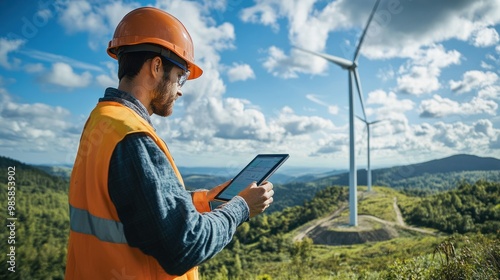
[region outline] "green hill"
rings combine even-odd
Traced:
[[[294,189],[296,193],[307,192],[312,197],[294,205],[260,215],[239,227],[232,243],[217,256],[200,267],[203,279],[402,279],[411,274],[419,275],[418,279],[493,279],[500,274],[498,266],[491,265],[500,262],[498,238],[498,222],[500,218],[500,183],[480,181],[470,184],[464,181],[451,190],[424,197],[416,197],[391,188],[375,187],[373,193],[366,193],[363,187],[359,187],[359,212],[360,228],[354,229],[346,227],[348,191],[347,187],[328,185],[319,189],[317,182],[304,183],[301,188]],[[63,279],[69,223],[67,197],[68,180],[63,178],[51,175],[37,168],[0,156],[0,167],[5,171],[0,174],[0,184],[4,191],[0,193],[0,199],[6,206],[10,196],[15,196],[14,215],[9,217],[7,209],[0,211],[0,219],[15,218],[15,231],[5,226],[0,228],[0,238],[6,242],[14,231],[15,238],[15,274],[7,270],[10,258],[5,251],[0,259],[6,268],[0,272],[0,279]],[[15,194],[7,192],[9,187],[15,187]],[[450,238],[447,233],[464,233]],[[460,227],[450,228],[450,221]],[[330,244],[351,244],[338,246]],[[395,209],[400,209],[401,217]],[[317,187],[317,192],[310,187]]]

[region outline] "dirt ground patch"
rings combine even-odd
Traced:
[[[366,216],[358,216],[358,227],[352,227],[348,225],[347,220],[339,217],[339,218],[332,220],[328,223],[323,223],[310,230],[310,231],[305,235],[313,240],[314,244],[331,245],[347,245],[360,244],[368,242],[372,242],[383,241],[398,237],[398,231],[391,226],[372,219]]]

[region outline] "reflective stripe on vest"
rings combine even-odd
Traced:
[[[123,229],[122,223],[117,221],[106,219],[94,216],[87,211],[87,210],[76,208],[70,205],[70,226],[71,230],[80,233],[92,235],[102,241],[114,243],[122,243],[127,244]]]

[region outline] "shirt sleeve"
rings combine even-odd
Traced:
[[[225,247],[231,240],[238,226],[249,218],[249,213],[247,204],[241,197],[237,197],[211,212],[201,213],[196,210],[191,193],[185,190],[176,176],[170,163],[164,153],[150,137],[141,133],[135,133],[127,136],[116,146],[111,159],[109,168],[108,189],[110,197],[115,206],[123,227],[128,244],[155,258],[167,273],[174,275],[182,275],[190,269],[215,255]]]

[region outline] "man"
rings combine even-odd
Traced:
[[[189,192],[185,190],[181,176],[166,145],[157,135],[151,123],[150,115],[155,114],[166,117],[172,114],[174,101],[182,95],[181,88],[185,81],[199,77],[203,72],[194,62],[194,55],[191,37],[180,21],[164,11],[149,7],[134,10],[125,16],[117,27],[107,51],[110,56],[118,59],[118,89],[108,88],[89,117],[83,131],[71,178],[69,194],[70,214],[70,233],[67,258],[66,279],[198,279],[197,265],[210,258],[223,249],[231,240],[237,226],[266,209],[273,201],[272,184],[268,182],[260,186],[251,184],[237,196],[217,209],[210,211],[208,202],[230,182],[226,182],[208,191]]]

